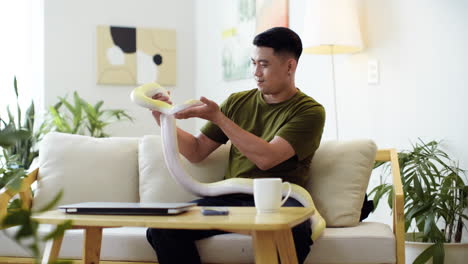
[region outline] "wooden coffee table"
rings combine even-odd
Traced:
[[[180,229],[200,229],[205,230],[216,229],[252,235],[255,254],[255,263],[264,263],[271,264],[278,263],[277,251],[282,264],[291,263],[297,263],[297,258],[291,228],[303,222],[313,214],[314,209],[298,207],[284,207],[277,213],[257,215],[254,207],[229,207],[230,215],[220,216],[205,216],[201,214],[200,207],[194,207],[187,212],[176,216],[145,216],[111,215],[80,215],[68,214],[58,211],[51,211],[35,215],[34,219],[45,224],[59,224],[66,220],[73,220],[73,229],[84,229],[83,264],[99,264],[103,228],[122,227],[138,227]],[[44,251],[42,263],[46,264],[57,259],[60,249],[63,237],[48,242]]]

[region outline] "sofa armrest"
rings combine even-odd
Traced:
[[[2,219],[6,216],[7,212],[8,203],[15,195],[19,194],[22,202],[22,209],[30,209],[32,204],[32,196],[31,185],[37,180],[38,170],[40,169],[36,168],[23,179],[20,187],[18,190],[14,190],[6,188],[0,189],[0,219]]]
[[[405,228],[404,205],[404,196],[401,178],[397,151],[394,149],[383,149],[377,151],[375,161],[390,161],[391,165],[391,171],[392,175],[394,196],[393,201],[393,207],[392,211],[393,215],[393,231],[395,235],[396,241],[396,255],[398,264],[405,263]]]

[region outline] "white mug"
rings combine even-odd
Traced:
[[[254,188],[254,200],[257,213],[273,213],[278,211],[279,209],[285,202],[288,199],[291,192],[291,186],[289,182],[282,182],[281,178],[258,178],[254,180],[253,184]],[[282,190],[284,184],[288,185],[288,190],[287,194],[283,200],[281,200],[282,196]]]

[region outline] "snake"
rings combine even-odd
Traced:
[[[187,172],[181,162],[178,145],[176,120],[174,114],[192,107],[203,105],[202,101],[192,99],[178,105],[173,105],[163,101],[153,99],[153,95],[162,94],[169,98],[170,96],[165,88],[157,83],[147,83],[133,89],[130,95],[131,101],[142,107],[161,112],[160,119],[161,137],[165,162],[172,178],[187,191],[199,197],[209,197],[230,194],[240,193],[253,195],[253,179],[247,178],[232,178],[210,183],[203,183],[198,181]],[[302,187],[296,184],[291,183],[291,189],[290,197],[294,198],[305,207],[310,207],[315,209],[311,217],[312,231],[312,240],[316,240],[323,232],[326,226],[325,220],[316,209],[312,198],[309,192]],[[286,196],[286,189],[282,194]]]

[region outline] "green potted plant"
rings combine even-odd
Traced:
[[[6,108],[7,112],[7,118],[0,117],[0,125],[5,134],[3,135],[4,139],[15,139],[13,144],[8,148],[4,150],[5,157],[14,157],[18,160],[18,164],[23,168],[28,169],[33,161],[38,155],[36,145],[38,141],[38,137],[34,135],[33,128],[34,130],[35,114],[35,107],[33,101],[24,113],[19,104],[19,95],[16,76],[14,79],[14,90],[16,98],[16,110],[14,114],[8,105]]]
[[[40,134],[45,134],[51,131],[55,131],[65,133],[87,135],[94,137],[108,137],[109,135],[104,130],[107,126],[113,122],[126,120],[133,121],[133,118],[127,114],[124,110],[118,109],[102,109],[104,101],[100,101],[93,105],[88,102],[79,96],[76,90],[73,94],[73,99],[68,101],[66,97],[59,97],[59,102],[53,106],[50,106],[44,122],[40,128]]]
[[[3,234],[13,240],[27,251],[33,256],[35,263],[40,263],[41,254],[39,245],[49,240],[63,235],[65,230],[71,227],[72,221],[67,221],[61,224],[57,225],[55,229],[42,236],[39,233],[39,223],[31,217],[33,214],[47,211],[55,207],[63,194],[59,193],[48,205],[36,211],[31,210],[22,206],[22,201],[18,198],[11,201],[0,199],[1,204],[0,219],[0,229]],[[22,181],[26,176],[26,172],[21,163],[23,160],[19,155],[8,155],[7,152],[11,152],[11,149],[16,147],[19,141],[23,141],[27,140],[32,136],[29,131],[21,129],[15,130],[0,118],[0,198],[13,196],[21,187]],[[57,263],[72,263],[69,261],[57,261]],[[7,229],[11,227],[17,227],[14,229]],[[3,212],[6,208],[6,214]]]
[[[73,100],[68,101],[66,97],[58,97],[59,101],[54,105],[49,107],[44,122],[40,125],[38,130],[34,132],[35,124],[35,107],[33,101],[25,111],[19,106],[19,95],[17,81],[15,76],[14,81],[14,90],[16,97],[16,111],[12,112],[7,105],[7,118],[0,117],[0,122],[5,132],[22,134],[25,136],[17,138],[12,146],[4,150],[5,158],[12,157],[18,159],[18,165],[28,171],[33,161],[38,155],[38,144],[44,135],[51,131],[55,131],[65,133],[87,135],[94,137],[107,137],[110,135],[105,132],[105,128],[113,122],[126,120],[133,121],[133,118],[127,114],[124,110],[118,109],[102,109],[104,102],[100,101],[93,105],[80,97],[76,91],[73,94]]]
[[[456,263],[455,259],[448,260],[447,251],[448,245],[457,244],[459,249],[463,232],[466,227],[463,221],[468,219],[466,211],[468,207],[468,189],[465,170],[461,169],[456,161],[449,157],[447,153],[442,150],[440,142],[435,141],[425,142],[420,139],[412,146],[412,150],[402,151],[398,155],[405,199],[405,225],[407,236],[406,249],[407,263],[423,264],[432,259],[433,263],[451,263]],[[388,164],[376,164],[376,168],[383,165],[381,180],[381,184],[375,187],[369,194],[374,200],[374,207],[378,206],[380,200],[387,195],[390,202],[394,193],[389,184],[383,183],[388,171]],[[424,243],[420,254],[411,252],[410,247],[419,245]],[[463,252],[468,252],[468,244],[466,244]]]
[[[103,100],[93,106],[80,97],[76,91],[74,95],[74,101],[70,102],[60,97],[58,103],[50,108],[45,122],[41,124],[40,129],[34,133],[35,109],[33,101],[24,113],[18,102],[19,97],[17,81],[15,76],[14,81],[14,90],[16,97],[16,111],[12,112],[7,105],[7,118],[0,117],[0,231],[31,253],[36,263],[40,263],[40,254],[39,245],[46,241],[62,235],[71,225],[71,221],[64,222],[48,233],[43,236],[39,235],[39,223],[32,218],[33,214],[43,212],[55,208],[63,193],[59,193],[48,205],[35,211],[24,205],[20,198],[10,199],[20,190],[23,180],[27,177],[29,166],[38,155],[37,144],[46,133],[53,131],[76,134],[85,134],[95,137],[105,137],[109,135],[104,132],[105,127],[111,123],[116,121],[133,119],[123,110],[118,110],[101,109]],[[57,261],[57,263],[72,263],[69,261]],[[9,230],[10,227],[17,227],[13,231]]]

